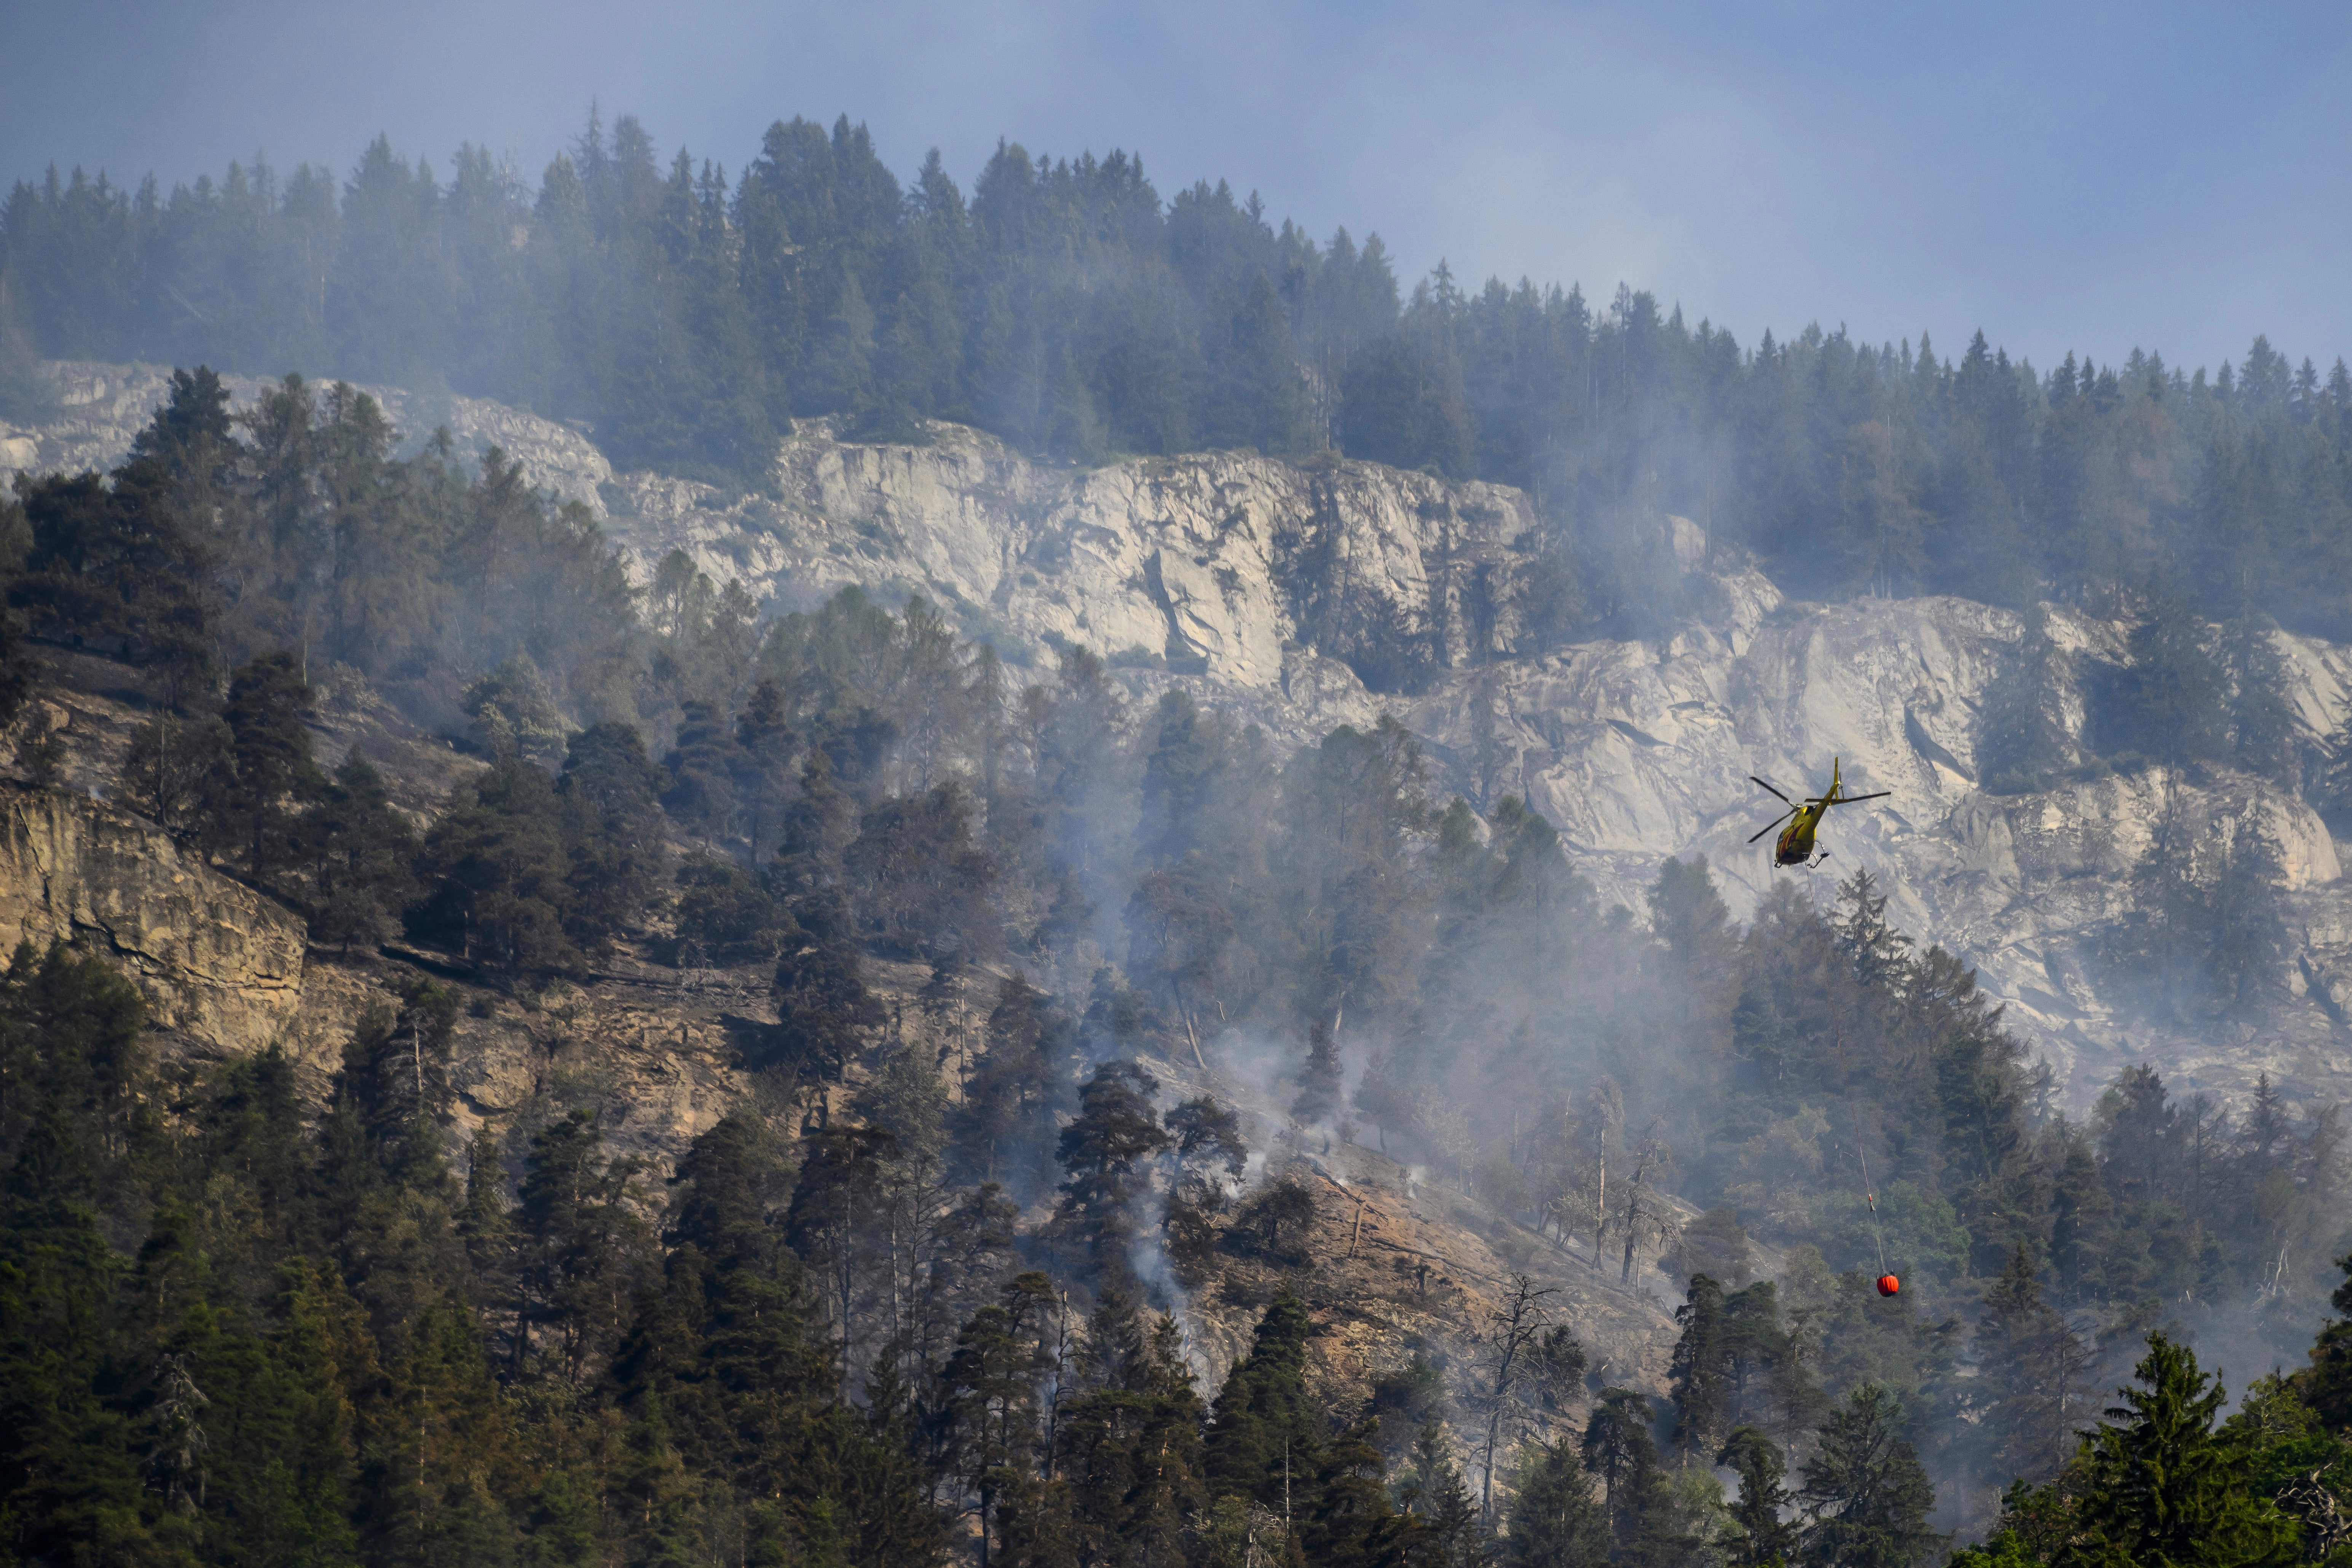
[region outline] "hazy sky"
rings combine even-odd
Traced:
[[[1200,177],[1223,177],[1323,237],[1337,224],[1385,237],[1408,280],[1445,257],[1459,276],[1578,281],[1603,300],[1623,279],[1731,327],[1744,344],[1817,321],[1878,341],[1931,331],[1948,354],[1975,328],[2046,366],[2070,348],[2107,361],[2142,344],[2188,364],[2239,356],[2257,331],[2296,357],[2352,356],[2350,202],[2352,7],[2337,3],[2234,5],[1564,5],[1349,3],[1160,5],[836,0],[832,5],[342,3],[0,0],[10,90],[0,98],[0,175],[34,178],[47,163],[184,180],[263,148],[279,167],[320,160],[345,173],[377,131],[440,168],[463,139],[517,153],[531,174],[579,128],[590,98],[644,120],[667,155],[679,142],[739,171],[775,118],[863,119],[902,176],[935,144],[966,186],[1001,135],[1039,152],[1137,150],[1164,196]]]

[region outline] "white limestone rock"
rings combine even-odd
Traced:
[[[1895,793],[1832,817],[1825,868],[1796,875],[1826,904],[1836,879],[1864,865],[1879,878],[1902,928],[1972,963],[2027,1046],[2056,1065],[2077,1110],[2124,1064],[2148,1059],[2189,1086],[2238,1094],[2268,1070],[2295,1097],[2321,1102],[2352,1094],[2352,900],[2328,830],[2307,805],[2247,776],[2152,768],[2016,796],[1985,794],[1978,755],[1986,691],[2024,629],[2017,614],[1952,597],[1799,605],[1687,519],[1659,519],[1628,545],[1677,618],[1657,637],[1543,647],[1531,612],[1535,508],[1519,491],[1345,462],[1300,465],[1231,452],[1126,461],[1087,470],[1032,460],[977,431],[938,425],[924,446],[845,443],[825,422],[804,422],[781,447],[772,484],[750,495],[648,474],[616,474],[576,430],[481,401],[374,388],[412,447],[441,422],[470,450],[496,441],[541,486],[596,509],[644,581],[667,552],[682,549],[716,580],[740,579],[772,613],[809,607],[852,583],[890,598],[920,592],[1015,662],[1043,663],[1064,643],[1108,657],[1141,699],[1180,683],[1260,721],[1285,746],[1393,711],[1427,742],[1438,787],[1485,804],[1516,792],[1547,816],[1604,898],[1633,906],[1666,856],[1707,855],[1736,912],[1748,912],[1777,874],[1748,837],[1779,806],[1747,780],[1757,773],[1794,795],[1820,789],[1837,758],[1853,790]],[[2102,957],[2139,911],[2129,876],[2161,828],[2179,846],[2205,836],[2260,833],[2277,852],[2295,947],[2263,1029],[2150,1020],[2137,983]],[[0,430],[0,459],[48,468],[116,461],[165,388],[160,371],[65,364],[61,409],[38,428]],[[2048,605],[2043,622],[2060,659],[2055,716],[2079,737],[2090,680],[2126,658],[2128,626]],[[2352,710],[2352,648],[2282,635],[2294,709],[2310,739],[2341,732]],[[231,381],[241,405],[260,384]]]
[[[27,426],[0,426],[0,477],[17,469],[37,473],[110,468],[127,458],[134,437],[169,397],[171,372],[165,367],[54,361],[46,367],[57,405],[47,416]],[[365,384],[357,387],[380,402],[399,437],[403,456],[420,450],[439,427],[449,429],[458,453],[473,458],[495,445],[521,464],[526,481],[563,500],[578,501],[603,516],[601,487],[613,479],[611,467],[587,437],[568,426],[488,400]],[[233,414],[248,410],[275,380],[224,374]],[[333,377],[310,379],[313,389],[322,394]]]

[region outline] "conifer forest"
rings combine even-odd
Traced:
[[[797,420],[856,443],[919,445],[961,424],[1062,466],[1225,448],[1517,486],[1535,501],[1549,646],[1653,629],[1623,520],[1685,514],[1811,600],[1947,594],[2028,613],[2045,600],[2137,616],[2134,679],[2100,694],[2088,764],[2056,755],[2029,657],[2003,677],[1988,791],[2152,764],[2236,770],[2339,812],[2352,773],[2289,736],[2271,632],[2352,638],[2352,377],[2260,341],[2209,374],[2145,354],[2037,367],[1973,341],[1872,345],[1817,328],[1748,344],[1644,293],[1398,276],[1377,236],[1314,237],[1219,183],[1160,195],[1135,155],[1044,157],[1003,142],[966,193],[933,157],[902,182],[853,123],[779,122],[735,171],[597,116],[536,180],[470,145],[440,167],[376,141],[347,172],[247,163],[173,190],[53,170],[0,209],[0,417],[39,407],[52,361],[173,364],[169,398],[110,470],[20,474],[0,509],[0,697],[12,810],[71,792],[48,708],[70,689],[124,714],[105,803],[299,929],[313,985],[362,996],[323,1058],[277,1037],[195,1050],[118,942],[24,939],[0,973],[0,1563],[412,1568],[585,1564],[1182,1568],[2352,1564],[2352,1189],[2339,1111],[2272,1083],[2231,1100],[2137,1065],[2073,1102],[1958,958],[1896,921],[1869,868],[1841,859],[1737,919],[1706,858],[1668,858],[1636,906],[1602,898],[1552,822],[1511,794],[1473,808],[1392,716],[1285,746],[1241,703],[1073,643],[1039,658],[976,638],[925,595],[852,587],[788,614],[677,555],[639,572],[587,507],[536,489],[513,458],[402,431],[355,383],[443,386],[572,424],[621,466],[755,493]],[[723,974],[730,1107],[660,1153],[573,1012],[599,986],[655,997]],[[2231,987],[2276,956],[2270,866],[2179,888],[2190,947],[2135,960]],[[1502,1260],[1483,1280],[1389,1244],[1404,1232],[1347,1173],[1352,1152],[1385,1159]],[[1408,1337],[1341,1399],[1322,1375],[1379,1292],[1462,1303],[1459,1339]],[[539,1074],[498,1126],[466,1107],[468,1040],[509,1023],[550,1042]],[[1650,1342],[1602,1321],[1661,1268],[1675,1281]],[[273,376],[257,400],[232,401],[226,370]],[[1246,1328],[1218,1352],[1211,1308]]]

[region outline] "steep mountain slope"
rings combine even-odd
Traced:
[[[2239,1093],[2267,1071],[2294,1098],[2327,1101],[2352,1092],[2343,1009],[2352,1003],[2352,903],[2329,831],[2310,805],[2263,781],[2226,771],[2098,773],[2030,795],[1988,794],[1979,761],[1989,691],[2025,630],[2017,614],[1950,597],[1799,605],[1686,520],[1660,518],[1620,551],[1651,591],[1647,619],[1671,628],[1653,638],[1546,647],[1550,589],[1532,504],[1517,491],[1344,462],[1301,466],[1236,453],[1129,462],[1087,470],[1035,463],[977,432],[941,426],[929,446],[856,446],[807,423],[782,447],[770,493],[745,495],[611,468],[577,432],[490,403],[381,393],[412,445],[442,422],[462,447],[499,444],[539,482],[598,511],[646,575],[673,550],[780,610],[808,606],[845,584],[929,595],[1017,663],[1068,642],[1096,648],[1145,689],[1181,680],[1252,714],[1286,743],[1392,710],[1427,742],[1441,786],[1483,805],[1519,793],[1556,825],[1604,897],[1633,905],[1667,856],[1708,855],[1737,912],[1751,908],[1775,875],[1748,835],[1771,814],[1747,774],[1817,789],[1840,758],[1851,786],[1895,793],[1833,818],[1827,867],[1802,876],[1816,893],[1857,865],[1880,878],[1903,928],[1973,963],[2022,1037],[2058,1069],[2063,1097],[2080,1107],[2123,1065],[2146,1059],[2191,1087]],[[2149,919],[2131,876],[2159,837],[2171,854],[2257,834],[2275,851],[2292,940],[2265,1026],[2159,1015],[2107,954]],[[161,374],[142,367],[56,366],[64,412],[35,429],[0,432],[0,459],[39,468],[112,460],[163,392]],[[2079,739],[2094,681],[2126,659],[2126,626],[2051,605],[2054,720]],[[2312,746],[2343,729],[2352,694],[2352,649],[2281,635],[2301,738]]]
[[[1630,548],[1677,616],[1665,637],[1542,649],[1533,508],[1517,492],[1342,462],[1319,470],[1230,454],[1126,464],[1094,472],[1040,468],[968,431],[923,447],[847,447],[810,427],[783,448],[776,498],[728,501],[701,488],[625,476],[614,524],[642,563],[677,548],[783,606],[807,604],[849,581],[928,592],[949,602],[972,631],[1141,652],[1164,637],[1164,663],[1249,709],[1287,741],[1393,710],[1428,742],[1445,786],[1482,805],[1518,793],[1555,823],[1604,896],[1633,904],[1666,857],[1707,854],[1743,914],[1776,875],[1749,834],[1772,814],[1748,774],[1818,790],[1841,757],[1853,788],[1895,793],[1836,817],[1820,884],[1865,865],[1885,884],[1903,928],[1974,963],[2078,1107],[2123,1066],[2146,1059],[2200,1088],[2242,1092],[2265,1070],[2299,1098],[2341,1099],[2352,1087],[2338,994],[2352,1000],[2351,911],[2331,835],[2309,805],[2252,776],[2152,767],[2024,795],[1988,795],[1977,760],[1989,690],[2025,631],[2020,615],[1956,598],[1793,604],[1748,562],[1712,552],[1696,524],[1667,517]],[[2173,854],[2242,831],[2261,835],[2277,852],[2294,941],[2272,1027],[2205,1026],[2150,1016],[2133,981],[2103,960],[2118,935],[2146,920],[2128,879],[2160,834]],[[2061,654],[2054,717],[2079,742],[2094,679],[2124,660],[2128,626],[2049,605],[2047,633]],[[2298,725],[2312,746],[2345,725],[2347,649],[2280,635]]]
[[[200,850],[102,797],[118,790],[135,715],[105,693],[134,674],[102,659],[37,649],[37,693],[58,743],[54,788],[0,783],[0,921],[24,938],[79,940],[120,963],[140,985],[175,1096],[190,1089],[205,1064],[280,1045],[313,1102],[320,1101],[361,1018],[429,978],[457,998],[448,1051],[453,1148],[488,1129],[510,1150],[523,1145],[551,1102],[593,1107],[607,1150],[667,1177],[693,1140],[749,1100],[780,1128],[805,1132],[845,1113],[890,1049],[909,1043],[943,1064],[950,1105],[961,1100],[1003,970],[976,966],[941,991],[925,964],[872,961],[866,977],[887,1021],[839,1084],[782,1087],[745,1066],[746,1050],[778,1022],[769,967],[675,969],[625,943],[582,976],[512,988],[484,982],[453,955],[395,943],[378,952],[307,947],[300,915],[210,865]],[[1613,1247],[1595,1258],[1590,1237],[1538,1236],[1478,1199],[1370,1149],[1300,1132],[1283,1110],[1287,1097],[1246,1071],[1146,1057],[1164,1105],[1203,1093],[1239,1111],[1258,1185],[1288,1182],[1306,1194],[1306,1211],[1271,1248],[1237,1203],[1213,1215],[1208,1256],[1150,1268],[1181,1304],[1187,1357],[1210,1393],[1249,1347],[1254,1326],[1278,1285],[1297,1290],[1321,1326],[1308,1354],[1309,1384],[1333,1409],[1360,1409],[1374,1383],[1426,1356],[1461,1390],[1477,1387],[1491,1314],[1523,1272],[1551,1291],[1549,1311],[1575,1327],[1599,1376],[1663,1394],[1675,1334],[1674,1256],[1644,1244],[1626,1278]],[[396,799],[418,817],[480,765],[373,705],[355,705],[330,690],[310,726],[314,752],[330,765],[358,745],[381,767]],[[1542,1418],[1558,1426],[1577,1415],[1565,1402]]]

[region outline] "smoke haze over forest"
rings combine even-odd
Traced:
[[[91,6],[10,7],[16,83],[0,110],[0,179],[37,178],[48,162],[171,184],[264,150],[279,168],[322,161],[339,173],[376,132],[441,166],[462,141],[514,154],[533,175],[577,126],[589,96],[738,173],[773,118],[866,119],[903,178],[935,144],[967,188],[1001,134],[1055,156],[1141,149],[1163,191],[1222,176],[1322,237],[1339,225],[1383,235],[1409,279],[1448,258],[1457,276],[1643,289],[1753,339],[1842,322],[1870,342],[1931,334],[1957,345],[1975,328],[2046,369],[2070,350],[2108,363],[2143,347],[2189,368],[2239,353],[2257,331],[2326,362],[2352,349],[2352,319],[2334,282],[2352,218],[2326,192],[2340,146],[2332,99],[2352,37],[2339,6],[1987,6],[1940,14],[1855,16],[1816,5],[1421,7],[1211,5],[1149,14],[1067,5],[596,7],[436,3],[366,11],[252,3],[222,12],[110,0]]]
[[[0,879],[38,883],[0,992],[0,1560],[323,1568],[728,1562],[827,1568],[1914,1568],[2188,1563],[2175,1535],[2253,1563],[2352,1568],[2352,1159],[2341,1105],[2264,1071],[2224,1095],[2149,1050],[2102,1082],[2066,1084],[1941,931],[1907,929],[1855,813],[1824,830],[1852,859],[1779,876],[1740,908],[1687,837],[1607,892],[1497,734],[1517,679],[1560,758],[1580,725],[1671,759],[1680,724],[1760,753],[1822,688],[1754,679],[1770,637],[1862,606],[1938,602],[1976,629],[1935,671],[1914,637],[1872,670],[1941,795],[1874,808],[1990,825],[1935,874],[1990,881],[2018,820],[2160,789],[2160,831],[2067,870],[2116,911],[2088,960],[2147,1026],[2252,1050],[2293,1011],[2339,1053],[2349,1025],[2312,953],[2337,862],[2288,868],[2253,802],[2331,847],[2352,812],[2352,716],[2301,696],[2352,665],[2352,234],[2326,135],[2352,34],[2332,13],[1997,12],[1861,29],[1816,7],[1110,12],[880,5],[824,15],[426,5],[345,22],[273,4],[209,21],[121,4],[17,22],[20,89],[0,110]],[[224,1042],[173,1010],[174,972],[51,896],[124,863],[236,961],[268,924],[293,955],[274,1025]],[[884,489],[793,489],[799,462],[951,494],[972,581],[923,577]],[[517,449],[395,426],[415,390],[594,461],[578,494],[541,489]],[[1160,620],[1015,624],[1014,593],[1087,599],[1075,554],[1155,596]],[[1262,602],[1253,686],[1189,642],[1181,604]],[[1595,664],[1654,673],[1703,642],[1722,660],[1607,709],[1571,689]],[[1132,554],[1147,510],[1197,515]],[[90,430],[138,407],[102,465]]]

